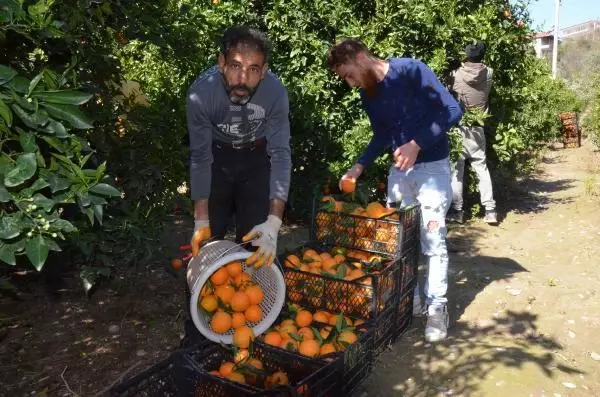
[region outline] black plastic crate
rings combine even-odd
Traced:
[[[397,303],[400,297],[396,297],[394,304],[385,311],[368,325],[373,328],[373,334],[374,338],[373,345],[373,359],[375,359],[389,347],[395,340],[397,333],[396,329],[397,325],[398,308]]]
[[[409,329],[412,322],[413,315],[413,311],[414,291],[416,287],[417,283],[416,277],[407,287],[405,291],[402,296],[400,296],[397,307],[396,323],[395,330],[394,340],[396,340],[400,337]]]
[[[313,200],[313,208],[310,232],[310,239],[328,244],[369,251],[375,253],[390,255],[396,257],[401,257],[405,247],[414,246],[420,235],[420,209],[418,205],[397,209],[396,213],[380,218],[371,218],[361,215],[356,215],[345,212],[338,212],[327,203],[323,203],[318,197]],[[399,219],[394,219],[395,214]]]
[[[324,310],[337,313],[342,312],[352,317],[367,319],[374,318],[388,307],[392,299],[400,294],[399,290],[403,269],[402,260],[382,255],[383,268],[375,274],[368,274],[356,280],[346,280],[323,274],[318,274],[289,267],[286,263],[286,258],[291,254],[302,257],[301,253],[310,247],[318,252],[329,251],[334,247],[318,242],[309,242],[280,256],[279,261],[283,264],[287,298],[291,302],[319,310]]]
[[[418,270],[420,254],[420,243],[418,239],[415,244],[406,247],[406,248],[401,259],[401,265],[402,269],[400,273],[401,274],[399,282],[399,295],[403,295],[406,291],[412,287],[414,290],[414,285],[418,277]]]
[[[369,374],[373,359],[373,348],[374,330],[372,326],[364,323],[354,328],[358,335],[358,340],[354,343],[347,346],[345,350],[332,353],[316,358],[316,360],[338,363],[341,373],[341,380],[336,387],[336,391],[347,390],[343,387],[350,381],[356,381],[356,378],[364,379]],[[285,319],[292,317],[288,310],[284,310],[274,324],[279,324]],[[317,322],[313,322],[311,326],[320,331],[322,328],[332,325]],[[288,354],[302,356],[298,353],[285,350],[278,347],[271,347],[274,349],[286,351]],[[304,308],[313,311],[317,310],[312,306],[304,306]],[[261,339],[260,344],[265,344]],[[367,374],[360,378],[364,373]],[[392,309],[396,309],[395,305]]]
[[[261,360],[268,375],[277,371],[285,371],[289,380],[289,385],[270,389],[235,382],[210,374],[210,371],[218,369],[223,361],[233,361],[233,351],[228,347],[206,341],[196,348],[174,353],[166,360],[115,387],[111,391],[111,396],[137,396],[220,397],[237,396],[307,396],[332,396],[339,387],[341,376],[341,361],[329,362],[314,360],[256,342],[252,346],[253,356]]]

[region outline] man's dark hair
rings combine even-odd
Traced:
[[[220,50],[223,55],[227,57],[231,49],[235,49],[237,46],[241,45],[250,49],[263,53],[266,62],[268,61],[271,49],[271,45],[265,33],[259,30],[245,26],[234,26],[226,30],[219,41]]]
[[[337,43],[330,49],[327,60],[328,68],[333,70],[338,66],[354,61],[358,53],[365,53],[369,56],[372,56],[372,53],[362,41],[354,39],[347,39]]]
[[[466,55],[467,61],[475,63],[481,63],[485,55],[485,49],[486,51],[485,44],[480,41],[475,44],[468,44],[465,51]]]

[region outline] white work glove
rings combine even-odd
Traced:
[[[209,220],[195,220],[194,225],[194,233],[191,240],[192,254],[194,257],[198,254],[201,243],[207,240],[211,237],[211,232]]]
[[[243,241],[247,241],[255,239],[252,243],[253,246],[258,247],[258,250],[251,255],[246,261],[247,265],[253,266],[258,269],[264,265],[270,266],[275,258],[277,247],[277,241],[278,233],[282,223],[281,219],[274,215],[269,215],[265,223],[254,226],[250,232],[243,237]]]

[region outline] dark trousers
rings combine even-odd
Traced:
[[[217,239],[223,239],[228,230],[232,217],[235,216],[236,242],[241,242],[243,236],[249,232],[254,226],[266,221],[269,210],[270,176],[270,160],[264,146],[253,149],[243,149],[239,150],[221,147],[214,145],[213,150],[211,193],[209,199],[209,218],[212,236]],[[189,303],[191,294],[186,281],[186,317],[184,328],[185,336],[181,347],[191,346],[203,338],[191,320]]]

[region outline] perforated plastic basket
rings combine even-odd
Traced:
[[[270,266],[263,266],[258,270],[245,264],[245,260],[252,254],[240,245],[227,240],[221,240],[208,243],[200,250],[199,254],[190,261],[187,272],[187,280],[191,292],[190,305],[191,318],[199,331],[210,341],[232,344],[233,329],[223,334],[214,332],[210,325],[210,316],[198,309],[198,301],[203,287],[213,273],[222,267],[234,261],[241,261],[245,272],[249,273],[253,281],[260,285],[264,293],[264,298],[260,305],[264,316],[258,323],[250,322],[246,324],[253,329],[255,336],[262,334],[274,323],[282,308],[285,300],[285,281],[279,265],[275,263]]]

